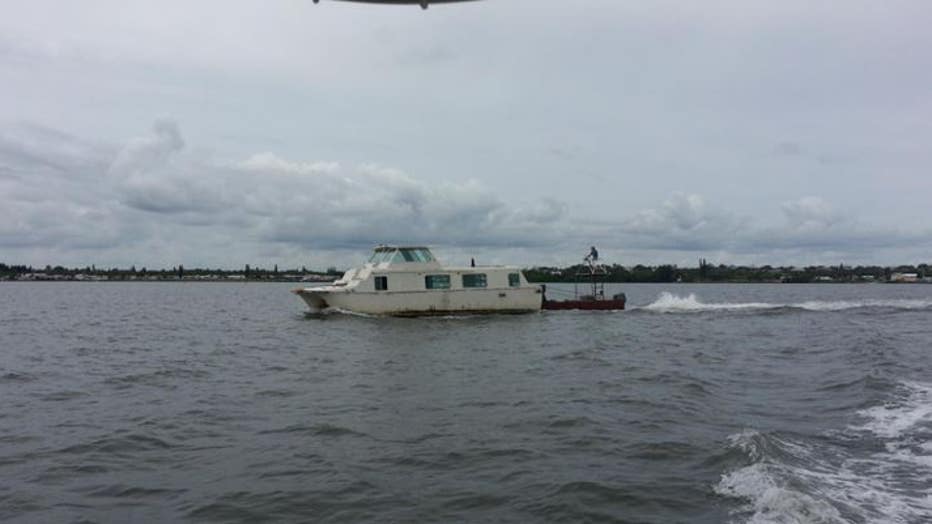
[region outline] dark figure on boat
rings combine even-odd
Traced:
[[[591,246],[589,254],[583,259],[589,263],[594,263],[598,261],[599,255],[597,250],[595,246]]]

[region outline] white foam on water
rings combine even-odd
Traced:
[[[714,489],[717,494],[746,501],[745,505],[738,512],[748,514],[747,522],[753,524],[776,523],[783,524],[812,523],[841,523],[846,522],[837,508],[817,493],[811,495],[800,489],[798,477],[813,474],[795,467],[775,461],[767,456],[767,449],[761,445],[765,438],[761,433],[753,430],[746,430],[728,437],[730,447],[741,450],[754,463],[724,475]],[[808,455],[812,450],[804,445],[769,437],[770,446],[776,446],[783,450]]]
[[[932,308],[932,300],[918,299],[863,299],[861,300],[819,301],[808,301],[796,304],[789,304],[788,307],[791,307],[814,311],[837,311],[864,308],[885,308],[911,310]]]
[[[901,523],[924,522],[932,521],[932,494],[924,494],[899,487],[898,473],[893,470],[888,457],[875,457],[867,460],[846,460],[837,465],[820,461],[813,461],[805,467],[793,466],[773,461],[758,462],[725,474],[713,489],[717,494],[746,501],[736,514],[746,514],[746,522],[754,524],[773,523],[848,523],[852,517],[858,521]]]
[[[864,308],[885,308],[909,310],[932,308],[932,300],[918,299],[874,299],[823,301],[807,301],[796,303],[740,302],[707,303],[703,302],[692,293],[686,296],[681,296],[668,292],[662,292],[654,302],[636,309],[664,313],[718,311],[757,310],[779,309],[783,308],[798,309],[809,311],[839,311]]]
[[[741,432],[727,437],[730,447],[739,449],[743,452],[750,458],[755,461],[761,460],[763,457],[762,452],[754,441],[762,435],[754,430],[746,429]]]
[[[753,463],[723,475],[713,490],[720,495],[742,500],[745,504],[735,512],[751,523],[829,523],[855,521],[886,523],[932,522],[932,385],[913,382],[903,382],[896,402],[858,412],[859,416],[867,420],[864,424],[850,427],[844,432],[846,438],[870,438],[875,450],[878,443],[883,450],[855,455],[854,448],[821,444],[815,445],[747,430],[729,437],[729,447],[740,450]]]
[[[726,310],[759,309],[771,309],[783,307],[781,304],[761,303],[706,303],[702,302],[692,293],[687,296],[683,297],[667,292],[662,292],[654,302],[638,309],[660,312],[684,312]]]
[[[932,385],[915,382],[901,382],[901,387],[903,394],[900,398],[882,405],[859,411],[858,415],[866,420],[863,424],[853,426],[849,429],[857,431],[868,431],[879,437],[891,439],[898,438],[918,426],[928,425],[932,426]]]
[[[750,504],[742,510],[751,514],[746,522],[753,524],[776,523],[842,523],[846,522],[838,510],[830,503],[797,490],[786,487],[781,479],[786,473],[779,468],[763,463],[756,463],[724,475],[714,489],[720,495],[747,500]]]
[[[901,442],[891,442],[886,445],[889,459],[908,464],[921,466],[928,469],[932,477],[932,448],[928,447],[928,443],[917,445]]]

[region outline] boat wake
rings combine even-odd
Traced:
[[[850,426],[830,439],[802,440],[797,438],[748,430],[729,437],[729,447],[748,464],[724,475],[714,489],[717,494],[741,500],[743,504],[734,515],[749,523],[778,522],[930,522],[932,514],[932,384],[905,382],[900,384],[895,399],[887,404],[857,412],[863,423]]]
[[[664,313],[683,313],[717,311],[768,310],[788,309],[793,310],[816,311],[838,311],[867,308],[884,308],[906,310],[932,309],[932,299],[870,299],[826,301],[809,301],[794,303],[770,303],[766,302],[724,303],[707,303],[700,301],[694,293],[687,296],[681,296],[666,292],[662,292],[655,301],[645,306],[630,308],[644,311]]]
[[[896,439],[901,437],[914,428],[929,425],[928,429],[932,430],[932,385],[915,382],[901,382],[901,388],[906,394],[897,400],[883,405],[859,411],[858,415],[864,420],[863,424],[852,426],[850,429],[870,432],[882,438]],[[932,441],[925,446],[932,447]]]
[[[369,314],[333,307],[329,307],[314,311],[306,311],[304,314],[306,318],[313,319],[322,319],[334,316],[341,316],[365,318],[380,318],[376,315]]]

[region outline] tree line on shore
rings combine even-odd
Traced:
[[[151,269],[133,266],[126,268],[99,268],[94,265],[81,268],[71,268],[48,265],[41,269],[26,265],[8,265],[0,262],[0,280],[181,280],[185,279],[196,280],[271,280],[334,279],[343,273],[332,267],[322,270],[310,270],[306,267],[285,269],[280,270],[277,264],[271,268],[253,267],[247,263],[242,269],[200,268],[187,268],[181,265],[170,268]]]
[[[655,283],[678,282],[692,283],[737,282],[760,283],[771,282],[794,283],[832,282],[884,282],[897,279],[897,275],[914,275],[909,278],[921,282],[928,276],[932,277],[932,266],[927,264],[888,266],[849,266],[842,264],[835,266],[769,266],[714,265],[701,258],[698,267],[681,267],[669,264],[650,266],[640,264],[627,267],[615,264],[600,266],[605,269],[604,281],[620,283]],[[536,267],[525,270],[525,277],[532,282],[572,282],[579,278],[588,281],[590,271],[589,266],[580,264],[563,268],[551,267]]]
[[[889,266],[849,266],[842,264],[835,266],[762,266],[714,265],[701,258],[697,267],[681,267],[669,264],[652,266],[639,264],[634,266],[604,265],[604,281],[624,283],[704,282],[783,282],[788,283],[894,281],[897,275],[912,275],[915,280],[922,281],[932,278],[932,267],[928,264]],[[0,280],[265,280],[332,280],[343,273],[334,266],[323,270],[310,270],[305,267],[280,270],[276,264],[271,268],[245,266],[241,269],[186,268],[182,265],[166,269],[128,268],[98,268],[94,265],[81,268],[68,268],[61,266],[47,266],[40,268],[24,265],[8,265],[0,262]],[[524,270],[526,278],[531,282],[573,282],[580,275],[588,275],[589,265],[578,264],[566,267],[532,267]]]

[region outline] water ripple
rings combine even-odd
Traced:
[[[15,522],[695,522],[929,521],[932,479],[932,366],[928,363],[932,286],[740,286],[714,285],[624,286],[633,309],[609,314],[574,312],[420,320],[331,315],[307,320],[285,286],[193,283],[79,285],[2,283],[5,300],[0,305],[0,520]]]

